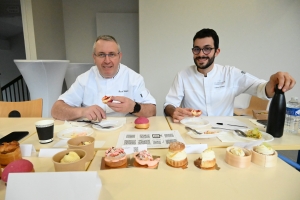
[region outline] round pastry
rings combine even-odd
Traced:
[[[140,165],[145,165],[149,167],[149,168],[153,168],[157,167],[158,164],[160,160],[160,158],[153,159],[152,155],[146,150],[144,150],[142,151],[134,154],[135,162],[139,164]]]
[[[4,169],[2,173],[1,179],[5,182],[7,182],[9,173],[13,173],[30,172],[34,172],[33,164],[29,161],[24,159],[20,159],[15,161],[14,161],[7,165]]]
[[[230,152],[234,155],[242,157],[245,156],[245,153],[242,148],[236,147],[234,147],[230,149]]]
[[[127,166],[127,157],[125,152],[123,148],[118,148],[112,147],[105,151],[105,156],[104,160],[106,165],[110,167],[118,167],[122,166],[126,164]]]
[[[214,167],[216,164],[215,154],[213,150],[209,149],[207,149],[201,153],[200,156],[200,168],[201,168],[205,169]]]
[[[75,152],[71,151],[67,153],[65,154],[67,155],[63,155],[65,156],[61,159],[60,163],[70,163],[75,162],[79,160],[80,160],[80,158],[78,154]]]
[[[274,155],[275,151],[273,148],[264,143],[258,146],[253,147],[253,150],[258,153],[265,155]]]
[[[184,144],[180,142],[174,142],[170,144],[167,155],[166,156],[166,160],[167,164],[168,164],[173,167],[182,167],[187,165],[188,163],[187,159],[187,155],[185,151],[185,144]]]
[[[17,141],[13,141],[8,143],[6,142],[2,143],[0,146],[0,165],[5,166],[9,164],[11,162],[22,158],[20,147],[18,142]]]
[[[102,98],[102,102],[105,104],[109,102],[112,102],[113,101],[110,96],[105,96]]]
[[[202,114],[202,111],[200,110],[192,110],[191,112],[193,116],[198,117]]]
[[[146,118],[144,117],[139,117],[134,121],[135,125],[135,128],[140,129],[148,129],[150,125],[149,122],[150,121]]]

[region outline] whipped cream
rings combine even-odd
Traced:
[[[207,149],[200,154],[200,159],[202,159],[202,163],[204,161],[214,160],[215,159],[215,155],[214,151],[210,149]]]
[[[245,153],[241,148],[237,147],[233,147],[235,148],[231,148],[230,151],[233,155],[240,156],[241,157],[245,156]]]
[[[266,155],[270,155],[274,154],[275,150],[270,147],[263,144],[261,144],[261,145],[253,147],[254,148],[252,149],[258,153]]]
[[[175,153],[173,152],[168,151],[167,155],[166,156],[170,159],[174,160],[175,161],[179,161],[184,160],[187,156],[186,152],[185,151],[184,149],[183,151]]]

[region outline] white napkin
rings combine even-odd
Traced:
[[[265,126],[263,124],[259,123],[258,123],[256,119],[249,119],[250,123],[251,122],[258,127],[265,128]]]
[[[230,143],[238,142],[242,141],[238,139],[233,136],[232,133],[230,133],[228,132],[221,135],[216,136],[219,138],[221,142],[225,142]]]

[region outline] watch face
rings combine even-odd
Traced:
[[[134,113],[136,113],[140,111],[141,109],[141,105],[137,103],[136,102],[134,109]]]

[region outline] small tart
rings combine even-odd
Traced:
[[[114,101],[111,99],[111,96],[105,96],[102,98],[102,102],[105,104],[109,102],[110,102]]]
[[[157,166],[159,161],[160,161],[160,158],[153,159],[152,155],[146,150],[144,150],[140,152],[135,154],[134,157],[136,162],[141,165],[146,165],[150,167]]]
[[[202,111],[200,110],[193,110],[191,111],[192,115],[197,117],[201,115],[202,113]]]
[[[104,160],[106,165],[110,167],[119,167],[123,165],[127,164],[127,157],[125,152],[123,148],[118,148],[112,147],[105,151],[105,156]]]
[[[185,151],[185,144],[184,144],[180,142],[174,142],[170,144],[168,152],[166,156],[166,161],[170,166],[177,167],[182,167],[187,165],[188,164],[187,155]]]

